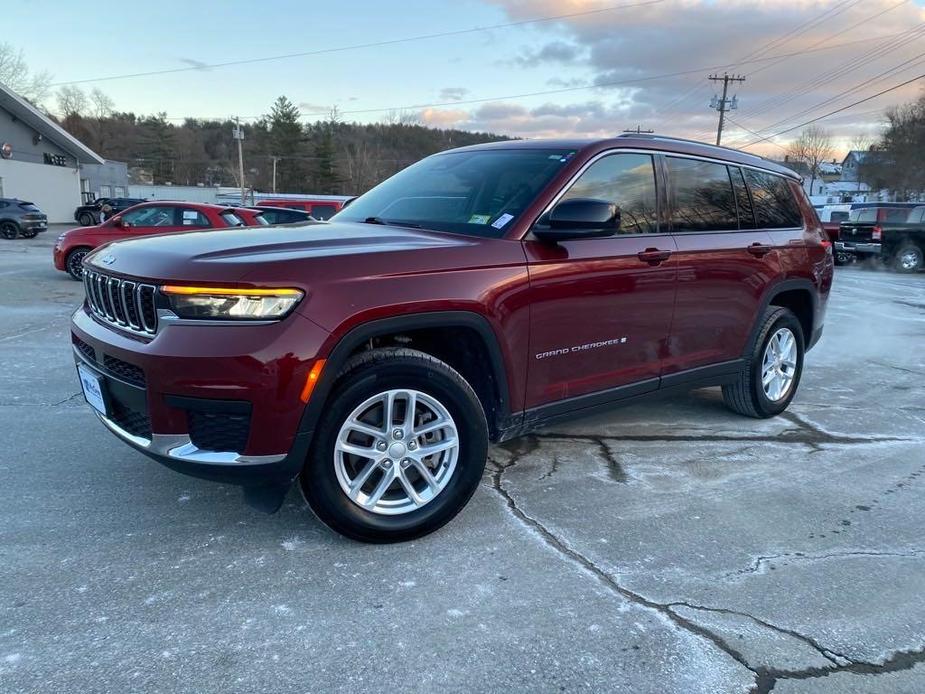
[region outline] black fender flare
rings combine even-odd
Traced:
[[[297,435],[298,443],[306,453],[313,437],[313,433],[324,406],[338,377],[352,352],[361,345],[376,336],[404,331],[426,328],[471,328],[479,335],[486,347],[489,365],[498,390],[498,400],[495,421],[489,425],[500,431],[509,428],[511,405],[507,375],[499,340],[495,332],[485,317],[472,311],[455,310],[414,313],[369,321],[351,329],[341,338],[327,356],[322,374],[314,388],[309,402],[304,408]]]
[[[761,301],[748,337],[743,356],[749,356],[761,324],[762,317],[775,298],[784,292],[796,290],[806,290],[811,298],[811,325],[810,334],[804,336],[807,352],[812,345],[813,335],[816,328],[816,318],[819,314],[819,299],[817,287],[808,279],[802,278],[794,278],[780,281],[771,285],[766,291]]]

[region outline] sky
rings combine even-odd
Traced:
[[[718,87],[706,77],[726,71],[746,78],[729,91],[738,98],[722,143],[776,156],[801,129],[763,139],[925,73],[925,0],[355,0],[282,0],[206,2],[101,3],[91,12],[81,3],[44,0],[3,0],[6,26],[41,26],[39,32],[8,34],[4,40],[23,50],[30,69],[50,71],[54,83],[102,89],[120,110],[142,114],[164,112],[172,119],[241,117],[246,122],[265,114],[280,94],[297,104],[306,122],[324,118],[335,106],[344,121],[376,122],[398,112],[435,127],[452,127],[524,137],[607,136],[638,126],[668,135],[714,139],[718,114],[708,106]],[[882,127],[884,109],[925,94],[923,79],[818,122],[844,151],[858,137],[875,137]],[[244,60],[253,63],[216,67],[211,65]],[[53,96],[44,105],[55,112]]]

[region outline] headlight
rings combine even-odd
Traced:
[[[305,293],[299,289],[287,288],[271,288],[249,289],[183,286],[168,285],[160,287],[161,291],[166,297],[172,310],[181,318],[196,319],[243,320],[277,320],[287,316],[303,297]]]

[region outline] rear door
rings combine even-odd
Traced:
[[[569,184],[558,201],[574,198],[594,198],[616,203],[622,212],[619,233],[611,237],[564,240],[557,243],[541,242],[528,235],[524,243],[530,278],[531,313],[530,346],[526,408],[602,391],[602,401],[657,388],[662,355],[666,347],[674,300],[676,272],[672,239],[659,219],[661,194],[656,185],[654,158],[650,153],[610,153],[590,163],[575,181]],[[562,404],[563,410],[594,403],[584,401]],[[633,388],[613,390],[633,383]],[[543,226],[544,214],[536,223]]]
[[[664,365],[664,385],[671,385],[673,376],[682,379],[693,374],[678,376],[681,372],[712,365],[733,369],[733,365],[724,363],[741,357],[768,282],[779,270],[771,236],[766,229],[758,227],[742,169],[720,162],[666,154],[664,162],[668,183],[670,222],[677,248],[678,290],[668,352]]]

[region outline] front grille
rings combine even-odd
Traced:
[[[93,347],[76,336],[72,334],[72,341],[77,350],[89,361],[95,363],[96,361],[95,351]]]
[[[210,451],[243,453],[249,436],[250,420],[250,414],[240,414],[209,412],[188,410],[188,425],[190,441],[199,449]]]
[[[122,429],[135,436],[151,440],[151,430],[150,419],[148,415],[137,411],[129,407],[118,401],[113,400],[112,405],[112,410],[110,414],[110,419],[118,425]]]
[[[124,381],[143,388],[146,384],[145,375],[141,368],[109,355],[104,355],[104,366],[110,373]]]
[[[156,334],[158,323],[155,302],[156,286],[110,276],[88,269],[82,274],[89,307],[98,318],[124,329],[139,333],[151,335]]]

